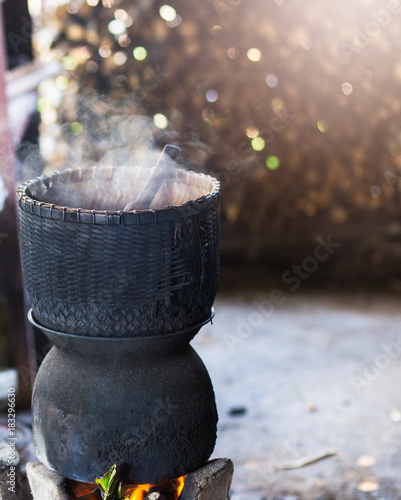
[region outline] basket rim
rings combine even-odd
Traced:
[[[45,332],[55,335],[61,338],[70,339],[79,339],[77,340],[87,339],[88,341],[103,342],[111,341],[112,342],[132,342],[156,340],[162,340],[178,338],[196,330],[198,332],[201,328],[209,323],[213,324],[213,322],[215,315],[215,311],[213,307],[211,307],[209,316],[204,320],[192,326],[170,333],[154,335],[125,337],[104,337],[72,334],[55,330],[39,323],[35,317],[33,308],[30,308],[27,314],[28,319],[31,324]]]
[[[161,222],[191,217],[214,207],[220,203],[221,193],[220,182],[215,178],[207,174],[181,169],[176,170],[176,180],[184,179],[196,178],[196,185],[200,177],[206,190],[205,184],[209,183],[210,193],[194,200],[189,201],[181,205],[172,205],[156,210],[151,209],[134,211],[122,211],[94,210],[71,207],[53,204],[34,199],[26,192],[33,187],[40,187],[45,185],[48,189],[53,182],[61,182],[59,183],[93,180],[98,176],[104,180],[110,180],[116,170],[125,171],[134,168],[149,173],[153,170],[139,166],[131,167],[120,166],[116,167],[93,166],[88,168],[68,169],[61,172],[57,171],[49,175],[43,175],[26,181],[19,186],[17,190],[18,203],[21,210],[41,217],[72,222],[92,224],[123,225],[138,225]]]

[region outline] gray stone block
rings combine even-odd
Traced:
[[[188,475],[179,500],[228,500],[230,497],[230,488],[234,469],[232,461],[228,459],[218,459],[210,462],[202,468]]]
[[[34,500],[69,500],[70,498],[66,493],[64,477],[55,472],[51,471],[41,463],[27,463],[27,474],[29,483]]]

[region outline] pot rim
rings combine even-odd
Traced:
[[[194,200],[189,201],[181,205],[171,205],[159,210],[120,211],[94,210],[63,206],[40,201],[31,197],[27,192],[33,187],[44,187],[49,188],[55,182],[65,183],[87,181],[96,179],[107,180],[112,179],[114,172],[119,171],[124,175],[128,168],[139,168],[139,177],[143,171],[150,173],[151,169],[146,169],[142,167],[127,167],[123,166],[115,167],[99,167],[95,166],[88,168],[68,169],[61,172],[55,172],[50,175],[43,175],[22,183],[17,190],[18,203],[21,209],[32,214],[51,219],[90,224],[123,225],[138,225],[161,222],[184,218],[196,215],[219,204],[221,195],[220,181],[206,174],[180,169],[176,171],[175,180],[188,183],[191,179],[197,186],[200,181],[204,188],[208,186],[210,193]]]
[[[46,327],[37,322],[37,321],[34,317],[32,308],[30,308],[27,315],[29,322],[34,326],[40,329],[45,333],[58,336],[59,338],[83,340],[106,341],[111,341],[115,342],[120,341],[135,341],[142,342],[152,340],[168,340],[182,337],[195,332],[193,336],[204,326],[210,322],[211,324],[215,315],[214,307],[211,310],[210,318],[200,323],[177,332],[170,333],[168,334],[131,337],[105,337],[69,334],[70,333],[56,331]]]

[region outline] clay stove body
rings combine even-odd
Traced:
[[[204,323],[210,320],[218,280],[220,231],[219,220],[220,187],[216,180],[204,175],[179,171],[166,188],[176,201],[174,206],[163,209],[166,193],[160,190],[153,209],[141,212],[123,212],[119,210],[132,196],[132,185],[140,190],[150,171],[138,168],[94,168],[53,174],[27,182],[18,190],[20,210],[23,262],[32,309],[30,320],[42,329],[54,345],[41,367],[36,380],[33,398],[33,424],[35,449],[39,459],[49,468],[71,479],[90,482],[104,474],[116,462],[123,480],[132,484],[154,483],[186,474],[202,466],[213,451],[216,435],[217,416],[213,390],[206,368],[189,343]]]
[[[33,397],[34,442],[37,456],[44,464],[68,478],[92,483],[115,463],[119,464],[119,472],[125,482],[135,484],[154,484],[163,479],[174,479],[196,469],[208,459],[214,448],[216,433],[217,416],[212,385],[204,364],[189,343],[198,328],[176,334],[147,338],[102,338],[75,336],[57,333],[41,327],[54,346],[44,361],[38,374]]]

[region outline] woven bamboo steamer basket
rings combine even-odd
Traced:
[[[18,188],[23,264],[27,288],[35,319],[45,327],[77,335],[127,337],[169,334],[201,323],[210,318],[218,282],[220,241],[220,186],[217,180],[207,175],[178,169],[161,187],[148,210],[125,212],[121,209],[140,192],[152,174],[152,169],[139,167],[94,167],[83,169],[69,170],[35,178],[24,183]]]

